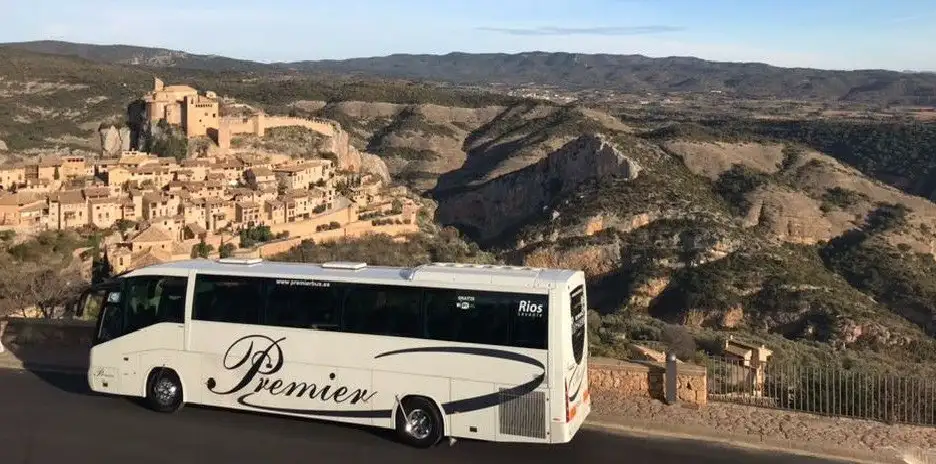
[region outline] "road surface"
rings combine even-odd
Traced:
[[[382,432],[327,423],[188,406],[172,416],[151,412],[129,399],[94,395],[89,393],[84,376],[0,370],[0,454],[3,464],[54,464],[235,463],[265,464],[306,462],[310,463],[385,464],[439,463],[536,464],[585,462],[590,464],[631,462],[696,464],[709,463],[820,463],[833,461],[811,460],[801,457],[749,452],[689,441],[655,440],[615,435],[583,429],[570,444],[554,446],[490,443],[461,440],[452,448],[446,444],[427,450],[412,449],[397,443]]]

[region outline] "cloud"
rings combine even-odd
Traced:
[[[670,32],[676,32],[686,30],[682,27],[659,25],[650,25],[648,26],[627,26],[605,27],[592,27],[576,28],[547,26],[531,28],[480,27],[476,29],[491,32],[495,32],[518,36],[556,36],[579,35],[619,36],[652,34]]]

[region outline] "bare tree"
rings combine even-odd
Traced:
[[[46,318],[56,317],[56,311],[80,294],[87,284],[75,268],[58,269],[54,264],[14,263],[4,263],[0,268],[0,316],[7,316],[19,313],[26,317],[28,309],[35,307]]]
[[[28,295],[28,286],[25,282],[29,279],[24,279],[24,272],[28,266],[21,265],[17,266],[10,262],[3,262],[0,266],[0,317],[6,317],[21,312],[30,305]]]
[[[70,269],[59,271],[50,267],[43,267],[33,272],[27,282],[28,291],[32,301],[45,319],[56,317],[56,311],[64,307],[70,301],[75,298],[82,292],[86,284],[76,269]]]

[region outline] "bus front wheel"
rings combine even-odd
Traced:
[[[404,398],[400,403],[400,408],[396,413],[396,431],[401,440],[405,443],[418,448],[427,448],[433,446],[443,438],[444,426],[442,416],[433,402],[426,398],[413,396]]]
[[[149,407],[158,412],[171,413],[181,409],[184,403],[183,398],[183,389],[178,374],[171,369],[157,368],[150,373],[147,383],[146,396],[146,401]]]

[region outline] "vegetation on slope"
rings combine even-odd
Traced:
[[[455,228],[444,228],[436,236],[422,233],[413,235],[406,241],[398,241],[386,235],[378,234],[369,235],[356,239],[345,239],[317,244],[310,241],[306,241],[294,248],[271,258],[273,260],[295,262],[309,262],[348,261],[366,262],[373,265],[412,266],[434,262],[456,262],[486,264],[491,264],[497,262],[492,255],[481,250],[476,244],[465,241]]]
[[[663,157],[655,162],[645,154],[640,163],[646,168],[633,180],[618,178],[582,184],[576,191],[555,201],[541,219],[529,224],[517,235],[525,249],[503,255],[513,262],[551,252],[559,262],[577,262],[597,256],[617,256],[617,262],[587,268],[602,271],[590,278],[590,298],[597,324],[606,328],[599,349],[612,349],[617,331],[627,331],[628,321],[652,321],[657,329],[628,335],[660,341],[666,324],[688,327],[696,339],[733,334],[783,347],[786,356],[811,356],[811,362],[837,351],[842,355],[837,362],[863,355],[879,368],[890,362],[928,362],[936,359],[932,320],[936,295],[931,276],[936,274],[936,263],[930,255],[912,253],[907,246],[894,246],[885,234],[905,226],[909,210],[901,205],[881,204],[862,229],[833,240],[812,245],[783,244],[765,227],[742,228],[740,218],[750,208],[751,194],[766,187],[792,189],[797,186],[785,171],[801,162],[802,151],[788,145],[778,173],[772,175],[737,164],[712,180],[691,174],[678,156]],[[674,138],[735,141],[769,140],[753,131],[722,137],[716,128],[697,125],[684,132],[644,134],[644,140],[656,142]],[[869,200],[867,195],[842,187],[833,187],[817,198],[825,210],[846,209]],[[590,236],[580,236],[590,220],[602,230]],[[625,138],[619,138],[621,148],[635,146]],[[593,250],[609,250],[598,255]]]
[[[718,120],[669,124],[642,134],[645,139],[656,141],[682,139],[686,140],[731,142],[738,141],[775,141],[801,144],[836,158],[846,164],[853,166],[870,177],[879,179],[912,194],[928,197],[936,193],[936,124],[917,122],[905,123],[816,120],[783,121]]]

